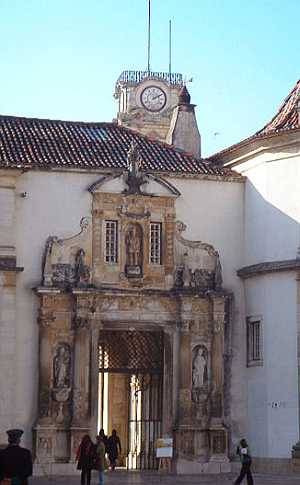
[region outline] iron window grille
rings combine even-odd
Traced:
[[[118,262],[118,221],[112,220],[106,220],[105,223],[105,262],[111,264]]]
[[[263,337],[262,318],[260,317],[254,316],[252,317],[247,317],[246,322],[247,320],[247,364],[250,368],[250,366],[261,366],[263,363]]]
[[[151,222],[150,225],[150,264],[160,265],[161,263],[161,256],[162,250],[161,252],[162,230],[162,224],[158,222]]]

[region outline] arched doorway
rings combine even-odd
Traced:
[[[104,428],[105,432],[110,434],[112,429],[116,429],[121,440],[122,448],[122,456],[119,465],[131,469],[156,469],[155,446],[156,439],[161,436],[162,420],[163,359],[164,351],[163,332],[156,331],[105,330],[100,332],[99,339],[99,383],[98,406],[98,428]]]

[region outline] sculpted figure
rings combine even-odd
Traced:
[[[70,364],[70,353],[68,348],[64,346],[60,346],[57,350],[56,354],[54,358],[54,384],[55,388],[68,387],[69,382]]]
[[[204,349],[200,347],[197,348],[193,361],[192,374],[192,380],[193,388],[197,388],[202,387],[205,383],[207,375],[207,364],[206,353]]]
[[[85,252],[82,248],[77,252],[75,260],[75,282],[77,286],[83,286],[88,284],[90,279],[90,271],[89,267],[85,264]]]
[[[140,264],[141,248],[141,235],[139,231],[138,232],[138,227],[137,225],[133,225],[129,231],[128,231],[126,240],[127,250],[127,264],[135,266]]]

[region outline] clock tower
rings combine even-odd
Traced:
[[[171,120],[174,108],[178,105],[180,91],[183,86],[183,79],[181,74],[159,72],[139,71],[123,71],[116,82],[114,97],[118,100],[118,109],[117,120],[118,124],[134,129],[145,135],[164,141],[166,140],[170,127]]]

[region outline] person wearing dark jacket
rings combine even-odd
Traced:
[[[112,435],[109,437],[108,442],[108,454],[111,467],[111,470],[114,471],[116,466],[116,462],[118,457],[118,454],[121,453],[121,445],[120,440],[115,429],[113,430],[112,431]]]
[[[24,430],[18,429],[7,430],[8,440],[8,446],[4,449],[0,451],[0,481],[5,479],[13,485],[27,485],[28,481],[28,477],[32,475],[32,459],[31,452],[27,449],[20,446],[21,437]]]
[[[103,427],[101,430],[100,428],[99,435],[101,439],[102,439],[105,446],[105,452],[108,453],[108,438],[105,434]]]
[[[243,480],[246,475],[247,477],[247,484],[250,485],[254,485],[253,479],[251,471],[251,465],[252,461],[250,449],[246,439],[241,439],[239,444],[237,448],[237,454],[239,455],[241,462],[242,465],[239,477],[238,477],[234,483],[234,485],[239,485]]]
[[[76,458],[77,463],[78,461],[77,468],[79,470],[81,470],[81,485],[90,485],[91,481],[91,471],[93,467],[94,458],[95,454],[95,446],[92,441],[89,435],[84,435],[77,451]]]

